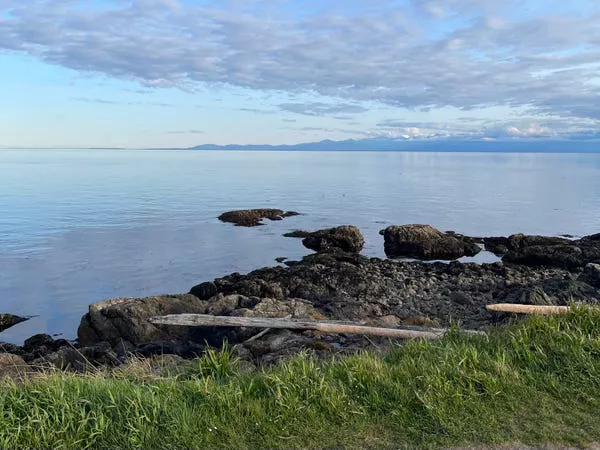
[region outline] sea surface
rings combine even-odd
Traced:
[[[571,234],[578,236],[600,232],[600,154],[431,153],[387,152],[264,152],[145,150],[0,150],[0,311],[35,317],[0,334],[0,341],[19,343],[33,334],[43,332],[74,339],[79,322],[89,304],[106,298],[186,292],[197,283],[235,272],[247,272],[266,265],[275,265],[275,257],[299,258],[308,253],[299,240],[280,236],[293,229],[316,229],[345,224],[359,225],[366,239],[365,255],[383,257],[383,240],[378,231],[390,224],[424,223],[474,236],[507,235],[518,232],[549,235]],[[300,211],[303,215],[253,228],[242,228],[219,222],[216,217],[228,209],[270,207]],[[483,252],[475,261],[494,261],[494,256]]]

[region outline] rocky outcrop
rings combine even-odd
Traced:
[[[1,314],[0,315],[0,332],[1,332],[15,325],[24,321],[28,320],[28,318],[20,317],[15,315],[3,313]]]
[[[482,249],[472,240],[453,233],[444,233],[428,225],[412,224],[414,225],[392,226],[380,231],[384,238],[384,247],[386,255],[393,258],[400,257],[418,258],[428,260],[451,260],[466,256],[475,256]]]
[[[150,317],[171,314],[194,313],[206,313],[208,306],[207,302],[189,294],[176,295],[156,296],[139,299],[131,298],[121,298],[111,299],[90,305],[88,314],[83,317],[78,330],[78,342],[83,347],[90,346],[105,340],[114,346],[123,340],[135,344],[172,339],[185,340],[194,339],[194,330],[186,327],[167,328],[151,324],[146,320]]]
[[[359,229],[355,226],[341,226],[308,233],[304,238],[302,242],[304,246],[317,252],[324,252],[340,250],[345,252],[354,253],[359,253],[362,249],[364,245],[364,239]]]
[[[149,323],[148,318],[162,315],[188,313],[243,316],[315,318],[322,317],[310,302],[292,298],[280,300],[247,296],[235,293],[229,294],[219,293],[206,302],[190,294],[150,297],[139,299],[113,299],[90,305],[89,313],[83,317],[78,332],[79,346],[90,347],[106,342],[115,349],[126,345],[119,353],[140,353],[146,356],[159,353],[172,352],[189,355],[202,349],[204,343],[219,345],[225,340],[238,341],[255,334],[256,330],[217,328],[183,327],[166,327]],[[55,358],[63,358],[62,354]]]
[[[502,256],[508,253],[520,250],[526,247],[535,246],[569,245],[573,242],[567,239],[556,237],[551,237],[534,235],[514,234],[508,237],[487,237],[483,239],[485,247],[485,249],[499,256]]]
[[[276,220],[282,220],[287,217],[299,215],[299,213],[292,211],[285,212],[279,209],[249,209],[247,210],[238,210],[225,212],[218,217],[218,219],[224,222],[234,223],[237,226],[251,227],[255,226],[264,225],[262,222],[263,219]]]
[[[502,257],[504,262],[534,266],[560,267],[571,270],[578,269],[589,263],[600,263],[600,234],[585,237],[578,240],[573,240],[557,237],[552,237],[518,234],[507,237],[492,237],[484,238],[484,244],[486,249]]]
[[[586,284],[575,283],[575,275],[563,269],[542,267],[536,268],[498,263],[493,264],[433,263],[401,262],[364,257],[355,254],[326,253],[306,256],[303,260],[289,268],[277,267],[260,269],[245,275],[234,274],[214,281],[219,292],[225,295],[238,294],[251,297],[267,297],[283,300],[290,298],[300,298],[310,302],[314,308],[328,318],[342,320],[362,320],[393,315],[401,320],[417,317],[428,317],[446,326],[450,320],[459,320],[467,327],[478,327],[495,322],[494,317],[485,309],[485,305],[497,302],[532,301],[517,293],[535,287],[543,290],[548,302],[555,304],[567,304],[571,301],[592,302],[600,300],[600,291]]]
[[[573,269],[581,266],[585,263],[583,253],[581,249],[574,245],[533,245],[509,252],[503,257],[503,261],[516,264],[522,264],[532,266],[539,266],[562,267],[568,269]]]

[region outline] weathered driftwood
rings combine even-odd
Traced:
[[[444,329],[418,329],[412,328],[408,329],[386,328],[367,326],[359,324],[346,322],[301,320],[297,319],[277,318],[243,317],[219,316],[196,314],[178,314],[149,318],[150,323],[165,325],[187,326],[226,327],[246,327],[269,328],[304,330],[312,330],[330,333],[372,335],[396,338],[410,339],[417,338],[434,339],[442,337],[448,330]],[[471,333],[482,333],[476,331]]]
[[[566,314],[569,310],[569,306],[536,305],[514,304],[492,304],[485,307],[491,311],[525,314],[548,315]]]

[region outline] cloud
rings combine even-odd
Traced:
[[[256,113],[259,114],[276,114],[276,111],[272,110],[267,110],[255,108],[239,108],[239,111]]]
[[[90,5],[88,0],[1,0],[0,5],[0,51],[24,53],[49,63],[80,71],[136,81],[143,87],[152,89],[177,88],[193,92],[200,87],[227,86],[292,94],[307,93],[336,101],[305,103],[284,103],[278,106],[283,111],[312,116],[358,114],[368,109],[361,102],[378,102],[389,106],[427,111],[445,106],[469,110],[496,105],[526,108],[533,115],[600,120],[600,85],[597,74],[600,68],[600,12],[595,1],[552,2],[551,7],[532,0],[456,0],[420,1],[381,0],[365,3],[309,2],[314,7],[295,12],[291,3],[274,0],[245,2],[208,0],[196,3],[173,0],[117,0]]]
[[[506,127],[505,131],[508,136],[515,137],[547,137],[552,134],[548,128],[541,126],[537,124],[532,124],[525,128],[518,128],[514,126]]]
[[[355,114],[367,111],[367,108],[356,104],[341,103],[337,104],[330,104],[319,102],[309,102],[307,103],[288,103],[280,104],[279,107],[281,110],[298,114],[313,116],[319,116],[332,115],[341,113],[350,114]]]
[[[168,131],[167,134],[204,134],[204,131],[198,130],[171,130],[173,131]]]
[[[172,104],[161,102],[138,102],[140,101],[131,102],[117,101],[98,98],[78,97],[74,97],[70,100],[78,102],[99,104],[108,105],[119,105],[138,106],[142,105],[147,106],[170,107],[175,106]]]

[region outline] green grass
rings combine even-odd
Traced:
[[[562,317],[534,318],[519,324],[493,330],[488,337],[466,336],[456,332],[437,342],[413,342],[380,355],[369,353],[322,362],[303,356],[261,372],[240,371],[230,351],[210,352],[191,366],[166,376],[154,376],[139,366],[137,370],[82,376],[60,373],[19,385],[5,381],[0,392],[0,448],[312,448],[351,447],[435,448],[473,443],[490,444],[518,442],[583,444],[600,440],[600,312],[581,309]]]

